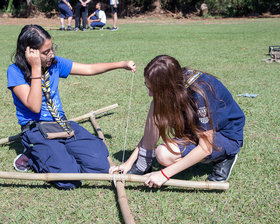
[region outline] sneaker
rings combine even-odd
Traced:
[[[59,30],[61,31],[65,31],[65,28],[64,27],[60,27]]]
[[[86,30],[86,28],[83,28],[83,32],[87,31]]]
[[[31,168],[28,162],[29,158],[24,154],[20,154],[14,159],[14,163],[13,163],[15,170],[22,172],[26,172],[31,169]]]
[[[72,31],[73,30],[71,26],[68,26],[67,29],[67,31]]]
[[[237,155],[231,155],[221,160],[214,162],[213,163],[213,172],[207,178],[207,180],[212,181],[218,181],[223,182],[228,180],[230,176],[233,166],[234,166],[238,156]]]
[[[76,27],[75,26],[74,31],[79,31],[79,29],[80,28]]]
[[[118,27],[114,27],[109,30],[111,31],[117,31],[118,29]]]
[[[136,163],[134,163],[130,170],[126,173],[128,174],[143,175],[147,173],[153,172],[152,171],[152,166],[148,169],[144,171],[140,170],[136,167]]]

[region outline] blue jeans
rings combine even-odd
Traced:
[[[94,30],[95,28],[96,27],[102,27],[106,24],[99,21],[95,21],[90,24],[91,25]],[[89,19],[93,20],[97,20],[98,18],[94,16],[93,16]]]
[[[22,138],[22,142],[26,150],[26,153],[29,158],[28,162],[32,169],[34,171],[38,173],[108,173],[109,167],[109,163],[107,157],[110,155],[104,143],[100,138],[94,136],[81,126],[74,122],[70,122],[75,132],[75,136],[69,139],[45,139],[37,127],[35,127],[23,133]],[[52,184],[61,189],[69,189],[81,186],[81,181],[53,181]]]

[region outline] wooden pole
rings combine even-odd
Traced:
[[[114,109],[118,107],[118,104],[114,104],[97,110],[96,111],[92,111],[88,113],[78,117],[69,120],[73,121],[78,122],[88,119],[92,116],[94,116],[95,117],[96,115],[104,113],[110,110]],[[17,140],[20,136],[18,133],[17,135],[11,136],[6,138],[0,139],[0,145],[4,144]]]
[[[20,136],[19,134],[18,134],[16,135],[5,138],[0,139],[0,145],[5,144],[16,140],[21,137]]]
[[[123,182],[120,180],[118,180],[114,179],[114,183],[117,191],[118,196],[118,200],[122,215],[123,218],[126,224],[135,224],[135,222],[131,211],[129,206],[127,197],[125,192],[125,188]],[[89,117],[90,119],[90,121],[95,129],[99,137],[99,138],[103,139],[103,141],[106,145],[108,147],[107,143],[106,143],[104,135],[98,123],[95,118],[95,115],[93,114]],[[113,161],[112,161],[110,157],[108,157],[109,163],[110,163],[110,167],[115,165]]]
[[[108,147],[107,143],[106,143],[104,135],[101,128],[97,122],[95,118],[95,115],[91,115],[89,118],[91,123],[92,123],[93,126],[97,133],[99,138],[101,138],[107,147]]]
[[[9,172],[0,172],[0,179],[7,179],[26,180],[49,181],[61,181],[78,180],[101,181],[114,181],[122,183],[122,181],[129,182],[140,183],[144,183],[147,177],[138,175],[126,174],[114,174],[92,173],[31,173]],[[190,181],[174,179],[170,179],[162,185],[166,186],[170,186],[182,188],[200,189],[209,190],[229,190],[229,182],[222,182],[200,181]]]
[[[92,111],[88,113],[78,117],[71,119],[72,121],[79,122],[83,120],[89,119],[92,116],[96,116],[96,115],[104,113],[110,110],[114,109],[118,107],[118,104],[114,104],[97,110],[96,111]]]

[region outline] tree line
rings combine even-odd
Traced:
[[[257,16],[265,13],[272,14],[280,14],[280,0],[120,0],[120,10],[119,17],[130,16],[135,16],[147,13],[170,13],[174,15],[179,14],[183,17],[187,17],[192,14],[198,14],[203,3],[207,4],[207,15],[216,16],[232,17],[249,16]],[[32,11],[38,11],[44,13],[48,16],[51,16],[58,12],[58,4],[59,0],[1,0],[0,7],[0,11],[10,13],[15,16],[22,17],[20,16],[27,17],[32,16]],[[104,5],[108,15],[110,14],[109,4],[110,0],[100,0]],[[93,9],[98,0],[93,0],[90,4],[90,9]],[[74,7],[77,1],[78,0],[68,0]]]

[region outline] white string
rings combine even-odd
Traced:
[[[126,126],[124,139],[123,154],[122,159],[122,163],[124,163],[125,151],[126,144],[127,138],[128,127],[129,123],[130,111],[131,106],[131,102],[133,87],[135,73],[133,71],[132,77],[130,90],[130,94],[128,108],[128,112]],[[121,173],[123,173],[122,170]]]

